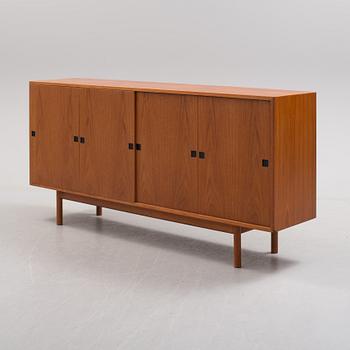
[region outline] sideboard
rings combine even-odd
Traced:
[[[253,229],[269,232],[271,236],[271,253],[278,253],[278,231],[314,218],[316,214],[316,93],[310,92],[234,87],[87,79],[71,79],[30,81],[30,184],[55,190],[57,201],[56,223],[62,226],[62,200],[71,200],[96,206],[96,214],[101,216],[103,207],[206,228],[231,233],[234,241],[233,260],[234,267],[241,267],[241,234]]]

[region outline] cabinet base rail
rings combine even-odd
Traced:
[[[122,211],[130,212],[136,214],[191,225],[216,230],[231,233],[233,236],[233,267],[238,268],[242,267],[241,260],[241,235],[245,232],[250,231],[252,228],[233,226],[219,220],[214,222],[210,220],[209,216],[207,220],[203,216],[194,214],[185,216],[178,214],[176,210],[162,211],[152,208],[152,206],[138,206],[130,204],[118,202],[109,201],[92,197],[65,192],[60,191],[56,191],[56,225],[63,225],[63,199],[96,206],[96,216],[102,216],[102,207]],[[278,253],[278,231],[271,231],[271,253],[274,254]]]

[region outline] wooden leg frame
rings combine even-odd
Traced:
[[[61,192],[57,191],[56,194],[56,224],[58,225],[62,225],[63,223],[63,200],[61,194]]]
[[[96,216],[102,216],[102,207],[100,206],[96,206]]]
[[[248,229],[240,228],[237,233],[237,228],[233,232],[233,243],[234,247],[233,252],[233,264],[235,268],[239,268],[242,266],[241,259],[241,236],[243,232],[247,231]],[[56,193],[56,221],[57,225],[63,225],[63,200],[64,196],[62,192],[58,191]],[[274,254],[278,253],[278,231],[271,231],[271,253]],[[96,215],[101,217],[102,213],[102,206],[96,204]]]
[[[233,234],[234,246],[234,255],[233,253],[234,267],[237,268],[241,268],[241,237],[242,233],[240,231],[239,233],[235,233]]]
[[[278,252],[278,232],[276,231],[272,231],[271,234],[271,253],[273,254],[277,254]]]
[[[233,264],[235,268],[239,268],[242,266],[241,261],[241,238],[242,232],[238,232],[240,233],[234,233],[233,236],[234,251],[233,258]],[[277,254],[278,252],[278,232],[276,231],[272,231],[271,234],[271,253],[273,254]]]

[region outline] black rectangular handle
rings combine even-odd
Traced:
[[[83,144],[85,143],[85,137],[80,137],[80,143]]]
[[[141,144],[137,143],[136,144],[136,150],[139,151],[141,150]]]
[[[129,150],[133,150],[134,148],[134,144],[132,143],[128,143],[128,148]]]
[[[199,151],[199,158],[201,159],[205,159],[205,152],[201,151]]]
[[[191,150],[191,152],[190,153],[192,158],[195,158],[197,155],[197,151],[195,150]]]
[[[73,136],[73,141],[75,142],[79,142],[79,137],[77,136]]]

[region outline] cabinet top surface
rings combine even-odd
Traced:
[[[74,78],[66,78],[68,79],[46,80],[31,81],[30,83],[38,84],[57,85],[75,87],[105,87],[126,90],[146,92],[165,93],[211,96],[232,97],[251,99],[255,99],[270,100],[276,97],[313,93],[312,91],[300,91],[273,89],[255,88],[224,86],[199,85],[176,83],[154,82],[129,81],[125,80],[110,80],[96,79]]]

